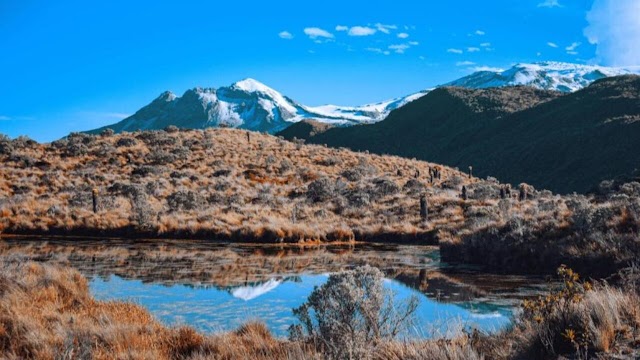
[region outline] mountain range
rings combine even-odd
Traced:
[[[180,97],[169,91],[164,92],[157,98],[134,114],[115,124],[88,132],[95,133],[110,128],[117,132],[141,130],[162,129],[169,125],[174,125],[181,128],[234,127],[257,131],[275,133],[303,120],[310,119],[323,123],[338,126],[346,126],[375,123],[384,120],[392,111],[424,96],[433,89],[428,89],[417,93],[378,103],[359,106],[338,106],[334,105],[314,106],[303,105],[254,79],[245,79],[227,87],[213,88],[195,88],[188,90]],[[578,90],[601,78],[632,73],[625,69],[552,62],[543,62],[532,64],[518,64],[505,71],[480,71],[444,85],[471,88],[482,88],[527,85],[541,89],[569,92]]]
[[[603,180],[637,176],[640,163],[637,153],[640,148],[640,77],[635,74],[603,78],[576,92],[568,93],[525,86],[479,89],[452,87],[439,88],[391,113],[386,119],[375,124],[341,128],[322,127],[312,121],[296,124],[278,134],[287,138],[304,138],[307,142],[421,159],[466,169],[472,165],[474,175],[482,177],[493,176],[513,184],[524,182],[560,193],[585,192],[593,189]]]

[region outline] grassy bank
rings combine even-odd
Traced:
[[[596,278],[606,277],[637,260],[640,255],[640,183],[617,184],[605,181],[597,194],[585,195],[554,196],[550,194],[518,204],[500,201],[495,217],[481,224],[470,224],[466,231],[441,243],[442,257],[447,261],[480,264],[494,271],[510,273],[549,274],[563,263],[589,276]]]
[[[287,340],[273,337],[264,325],[256,323],[248,324],[233,332],[216,335],[203,335],[187,327],[174,328],[166,327],[154,319],[144,308],[132,303],[95,301],[89,293],[87,282],[76,270],[34,263],[12,263],[6,261],[0,264],[0,351],[5,358],[66,359],[111,359],[116,358],[139,359],[322,359],[327,357],[322,345],[316,342]],[[538,302],[526,303],[524,312],[512,331],[489,337],[478,333],[462,334],[457,338],[407,342],[389,341],[367,343],[371,348],[366,351],[371,359],[498,359],[576,357],[621,358],[637,356],[640,343],[640,303],[635,292],[581,282],[565,269],[563,274],[567,285]],[[632,279],[628,286],[637,286],[637,274]]]
[[[348,241],[375,241],[436,243],[436,231],[457,227],[462,221],[457,205],[461,186],[477,180],[453,169],[413,160],[298,144],[267,135],[231,129],[213,129],[201,131],[159,131],[97,136],[76,134],[50,144],[39,144],[25,138],[0,140],[0,231],[12,234],[46,234],[132,237],[197,238],[255,242]],[[420,197],[428,195],[429,222],[423,221],[420,215]],[[431,180],[430,172],[437,169],[440,175]],[[96,212],[93,207],[94,190],[96,195]]]
[[[419,244],[440,244],[444,261],[481,264],[493,271],[550,274],[561,264],[566,264],[590,276],[605,277],[628,265],[629,261],[640,256],[640,183],[603,182],[595,194],[560,196],[522,184],[513,189],[491,178],[483,180],[453,169],[425,162],[391,156],[382,156],[285,141],[274,136],[231,129],[188,130],[170,129],[163,131],[94,135],[76,134],[49,144],[40,144],[25,138],[12,139],[0,138],[0,231],[8,234],[113,236],[132,238],[195,238],[264,243],[375,242]]]

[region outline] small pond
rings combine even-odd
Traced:
[[[89,279],[91,292],[97,299],[133,301],[143,306],[167,325],[188,325],[208,333],[233,330],[249,320],[263,321],[277,336],[286,336],[288,327],[295,322],[291,309],[302,304],[317,285],[323,284],[331,273],[367,264],[380,268],[385,274],[385,287],[393,293],[397,304],[413,295],[419,298],[419,306],[407,336],[424,338],[456,334],[462,329],[476,328],[486,332],[494,332],[509,327],[522,299],[543,292],[547,285],[535,278],[486,274],[474,267],[457,267],[442,263],[436,247],[368,244],[356,245],[292,246],[278,245],[244,245],[197,241],[164,240],[135,241],[116,239],[105,240],[59,239],[14,239],[0,241],[0,256],[19,257],[30,260],[60,263],[75,267]]]

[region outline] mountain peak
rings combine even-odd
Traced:
[[[169,102],[175,100],[177,97],[173,92],[169,91],[165,91],[159,95],[156,101],[164,101]]]
[[[252,78],[246,78],[242,80],[235,83],[231,85],[232,88],[252,93],[255,92],[265,93],[268,94],[276,92],[275,90],[260,82]]]
[[[532,63],[519,63],[504,71],[483,71],[474,73],[445,85],[470,88],[482,88],[524,85],[546,90],[554,90],[564,92],[574,92],[587,86],[594,81],[607,77],[623,75],[631,73],[628,69],[558,62],[547,61]]]

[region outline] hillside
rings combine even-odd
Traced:
[[[110,131],[100,135],[75,134],[49,144],[39,144],[27,138],[9,139],[0,136],[0,231],[4,234],[121,236],[135,238],[195,238],[245,242],[280,243],[284,242],[303,243],[363,241],[441,245],[444,260],[479,263],[503,272],[551,273],[562,263],[591,274],[609,274],[635,258],[640,250],[637,234],[640,225],[640,183],[610,184],[601,188],[597,196],[560,196],[525,185],[511,191],[494,179],[483,180],[441,165],[393,156],[383,156],[291,142],[273,136],[232,129],[218,129],[181,131],[170,127],[165,131],[149,131],[113,135]],[[503,104],[501,96],[489,95],[476,109],[504,114],[520,108]],[[522,103],[543,101],[558,95],[521,87]],[[459,90],[443,89],[433,93],[463,103],[452,95]],[[427,215],[421,213],[423,199]]]
[[[495,176],[504,181],[515,184],[525,182],[557,192],[566,193],[574,191],[585,192],[594,189],[599,182],[608,179],[630,177],[640,166],[640,162],[634,154],[640,140],[640,77],[630,75],[599,80],[587,88],[567,95],[524,87],[496,88],[478,90],[455,88],[441,88],[414,102],[391,113],[386,120],[377,124],[340,129],[332,129],[308,138],[308,142],[423,159],[463,169],[473,165],[475,174],[482,177]],[[296,127],[286,129],[290,133],[296,132]]]
[[[435,242],[435,228],[462,226],[459,210],[448,208],[459,201],[459,192],[442,187],[455,178],[456,186],[471,181],[457,171],[432,164],[395,157],[363,154],[311,145],[306,146],[282,140],[273,136],[232,129],[178,131],[170,128],[169,132],[159,131],[101,135],[71,134],[68,138],[48,144],[40,144],[24,139],[0,141],[0,229],[6,233],[40,233],[214,238],[230,240],[272,242],[378,240]],[[431,222],[425,223],[420,220],[420,197],[421,193],[430,194]],[[429,183],[429,168],[440,169],[441,179],[434,184]],[[98,190],[98,212],[92,212],[92,189]]]

